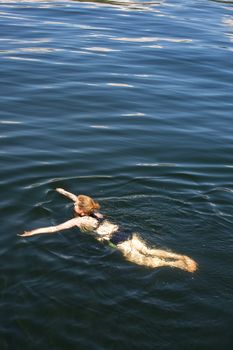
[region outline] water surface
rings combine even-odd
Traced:
[[[1,350],[42,349],[58,350],[87,349],[156,349],[231,350],[233,345],[232,330],[232,302],[233,276],[232,271],[233,225],[233,136],[232,116],[233,66],[233,6],[231,1],[113,1],[0,1],[0,101],[1,105],[0,130],[1,187],[0,286],[1,299],[0,330]],[[199,263],[199,271],[193,275],[179,270],[165,268],[151,270],[131,264],[123,259],[119,253],[76,230],[24,239],[18,237],[16,233],[39,226],[57,224],[73,216],[71,203],[54,192],[55,187],[63,187],[70,191],[92,195],[101,203],[103,213],[113,220],[140,233],[147,244],[189,255]]]

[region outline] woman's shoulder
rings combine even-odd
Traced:
[[[82,226],[87,226],[95,228],[98,226],[98,220],[95,218],[91,216],[78,216],[73,220],[76,220],[77,224],[77,226],[84,225]]]

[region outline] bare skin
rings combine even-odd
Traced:
[[[133,234],[132,238],[118,244],[115,247],[120,250],[124,257],[129,261],[134,263],[152,268],[156,268],[164,266],[168,266],[178,268],[192,273],[197,270],[197,263],[187,256],[174,253],[159,249],[153,249],[149,248],[137,234]],[[105,219],[100,225],[97,218],[104,218],[99,212],[95,212],[95,217],[86,214],[79,206],[79,201],[77,196],[61,188],[57,188],[56,191],[70,199],[74,202],[74,211],[78,216],[58,225],[39,228],[29,231],[25,231],[23,234],[19,235],[23,237],[46,233],[54,233],[72,228],[73,227],[86,228],[96,233],[96,239],[99,241],[103,241],[110,242],[111,237],[119,231],[119,226],[112,223]]]
[[[152,249],[147,246],[137,234],[133,234],[133,236],[131,240],[122,243],[118,245],[118,248],[123,254],[126,259],[139,265],[142,265],[153,268],[156,268],[164,266],[175,267],[192,273],[196,271],[197,267],[197,263],[193,260],[187,256],[174,253],[170,252],[160,249]]]
[[[82,210],[81,211],[78,205],[78,196],[74,195],[74,194],[67,191],[61,188],[57,188],[56,191],[61,194],[72,200],[74,203],[74,210],[78,215],[83,216],[85,215]]]

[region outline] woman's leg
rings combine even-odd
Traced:
[[[163,266],[167,266],[179,268],[190,272],[194,272],[197,268],[197,264],[193,260],[186,256],[168,252],[158,249],[152,249],[148,248],[142,240],[135,234],[134,234],[131,240],[125,242],[119,245],[118,246],[127,260],[142,265],[154,268]]]
[[[133,234],[132,241],[134,248],[138,250],[140,252],[145,255],[159,257],[163,259],[178,259],[182,256],[181,255],[170,252],[164,250],[158,249],[152,249],[148,247],[145,243],[137,234]]]
[[[154,268],[162,266],[161,264],[162,260],[160,258],[150,257],[146,256],[140,252],[136,249],[134,247],[131,240],[129,240],[118,245],[118,248],[123,254],[126,259],[127,260],[131,262],[135,263],[138,265],[140,265]]]
[[[187,256],[174,253],[159,249],[152,249],[148,247],[138,235],[134,234],[132,239],[132,243],[135,248],[136,249],[144,255],[148,256],[149,257],[154,257],[159,258],[166,261],[163,262],[163,266],[172,266],[180,268],[193,272],[197,269],[197,265],[196,262]]]

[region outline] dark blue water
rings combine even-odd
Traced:
[[[0,164],[1,212],[0,261],[0,349],[89,350],[147,349],[202,350],[216,349],[229,350],[233,347],[232,327],[233,319],[233,228],[233,121],[233,5],[230,1],[178,0],[135,2],[113,1],[0,1]],[[103,213],[116,222],[137,231],[148,244],[188,255],[198,262],[200,269],[193,275],[177,269],[164,268],[152,270],[129,263],[116,251],[100,244],[90,237],[76,230],[24,239],[16,235],[23,230],[60,223],[72,217],[72,205],[53,190],[57,187],[63,187],[73,192],[91,195],[101,203]]]

